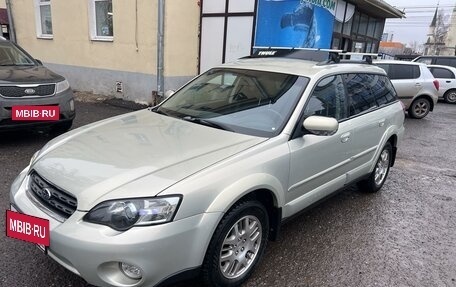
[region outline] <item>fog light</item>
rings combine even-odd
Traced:
[[[128,277],[132,279],[138,280],[142,278],[142,273],[139,267],[127,263],[121,262],[120,261],[119,266],[120,270]]]
[[[74,105],[74,100],[72,100],[74,99],[70,100],[70,110],[73,111],[75,110]]]

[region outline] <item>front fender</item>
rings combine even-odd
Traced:
[[[285,194],[283,186],[277,178],[271,175],[262,173],[256,173],[240,179],[228,186],[219,193],[208,207],[207,212],[227,212],[238,200],[252,192],[260,190],[267,190],[271,192],[273,196],[273,202],[276,207],[283,207],[285,200]]]

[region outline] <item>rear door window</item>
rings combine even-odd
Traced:
[[[454,79],[455,77],[454,73],[447,69],[443,68],[435,67],[431,67],[430,70],[434,77],[437,78],[450,79]]]
[[[456,67],[456,58],[435,58],[434,63],[437,65],[442,65]]]
[[[415,65],[394,64],[390,66],[391,75],[390,78],[393,79],[416,79],[420,77],[420,73],[419,66]]]
[[[397,100],[397,94],[390,81],[387,77],[380,75],[375,75],[372,77],[372,81],[370,86],[372,94],[373,94],[378,105],[381,106],[386,105]]]
[[[350,117],[366,111],[372,108],[376,108],[377,104],[375,96],[372,92],[371,87],[376,81],[376,75],[366,74],[348,74],[344,76],[347,91],[349,111],[349,115]]]

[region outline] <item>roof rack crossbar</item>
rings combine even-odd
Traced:
[[[356,61],[362,63],[372,64],[372,60],[382,56],[374,53],[366,53],[348,52],[343,50],[331,49],[309,48],[280,47],[275,47],[253,46],[254,52],[251,56],[243,57],[246,58],[273,57],[282,57],[313,61],[317,62],[321,65],[328,64],[334,64],[341,63],[341,60],[351,60],[351,62]]]

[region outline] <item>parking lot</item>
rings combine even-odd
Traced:
[[[355,186],[350,187],[312,210],[297,217],[283,226],[280,239],[276,242],[270,242],[263,261],[245,286],[456,286],[456,105],[439,103],[432,114],[421,120],[405,119],[406,132],[396,162],[383,189],[377,194],[360,193]],[[2,232],[0,236],[0,251],[2,255],[0,271],[0,286],[88,286],[84,281],[48,258],[32,244],[8,238]],[[52,137],[46,133],[28,132],[0,133],[0,207],[3,215],[9,207],[9,187],[14,178],[28,163],[33,153],[44,145]],[[77,102],[77,115],[74,127],[126,112],[131,110],[98,102],[93,103]],[[199,286],[198,281],[184,282],[178,286]],[[1,229],[5,231],[5,221],[1,220]]]

